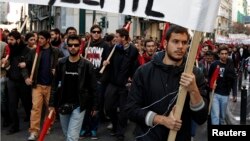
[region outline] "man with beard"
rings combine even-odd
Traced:
[[[36,64],[35,65],[35,69],[33,77],[33,79],[27,78],[25,81],[27,85],[31,85],[33,86],[32,91],[32,107],[30,119],[30,126],[29,130],[30,134],[28,140],[35,141],[38,136],[38,134],[40,130],[40,125],[42,109],[44,103],[47,108],[49,103],[52,80],[52,79],[55,72],[55,68],[59,58],[63,56],[62,55],[59,50],[58,48],[52,47],[50,43],[50,39],[51,37],[49,32],[47,31],[40,31],[38,34],[38,43],[40,47]],[[31,56],[35,54],[35,50],[32,50]],[[35,59],[30,59],[31,62]]]
[[[177,133],[176,140],[181,141],[191,141],[191,123],[192,119],[199,124],[205,123],[207,116],[208,108],[205,98],[206,93],[205,88],[206,85],[204,77],[201,71],[194,67],[192,74],[184,73],[184,70],[186,61],[185,57],[188,47],[189,35],[187,29],[176,25],[172,25],[167,32],[165,42],[166,46],[165,50],[154,55],[152,61],[138,68],[134,76],[129,95],[126,109],[128,114],[128,117],[138,125],[135,132],[135,136],[136,141],[166,141],[170,130],[178,131]],[[182,115],[181,119],[175,119],[173,115],[177,98],[178,89],[180,85],[184,86],[188,92],[183,109]]]
[[[96,92],[96,87],[97,83],[94,70],[94,66],[88,60],[81,58],[79,53],[81,42],[80,36],[75,35],[70,35],[67,39],[67,48],[69,52],[69,56],[61,59],[56,67],[56,71],[52,87],[50,102],[50,106],[49,111],[55,111],[55,106],[57,106],[56,98],[60,97],[58,101],[59,112],[62,129],[67,141],[79,141],[79,135],[82,124],[84,118],[85,112],[87,108],[92,109],[91,116],[95,116],[97,112],[95,111],[97,107]],[[61,86],[62,90],[58,97],[57,90],[59,81],[61,81]],[[70,109],[66,110],[66,107],[70,107]]]
[[[50,32],[51,38],[51,45],[55,47],[59,47],[60,46],[62,42],[61,39],[61,35],[59,34],[61,34],[59,29],[58,28],[54,28],[56,29],[52,29]]]
[[[12,31],[8,36],[8,43],[10,50],[10,55],[9,60],[4,60],[4,63],[7,70],[7,75],[8,79],[7,82],[9,109],[11,121],[12,121],[10,129],[7,134],[10,135],[15,133],[19,131],[19,119],[17,111],[18,107],[19,98],[20,98],[24,107],[26,115],[26,121],[29,121],[30,113],[32,105],[31,100],[31,96],[29,92],[30,88],[30,87],[25,84],[25,79],[29,77],[29,74],[27,68],[27,64],[25,62],[30,52],[30,49],[26,47],[24,43],[21,39],[21,34],[17,31]]]

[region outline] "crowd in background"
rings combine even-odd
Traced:
[[[1,112],[3,128],[9,128],[7,135],[12,135],[20,130],[20,122],[30,122],[29,130],[30,134],[27,140],[35,140],[39,137],[40,129],[41,116],[44,110],[46,116],[53,106],[55,113],[55,120],[60,120],[64,134],[68,140],[77,140],[80,138],[90,137],[94,140],[102,137],[98,136],[98,128],[101,122],[109,122],[110,135],[116,137],[118,141],[123,141],[125,137],[126,126],[129,119],[126,112],[127,99],[134,73],[136,72],[137,68],[151,61],[153,56],[159,52],[165,51],[167,46],[161,45],[159,40],[150,38],[146,39],[139,36],[130,39],[127,29],[117,29],[115,33],[106,34],[102,38],[102,28],[97,25],[93,25],[90,30],[83,35],[78,35],[77,30],[73,27],[68,27],[65,33],[61,33],[57,28],[47,31],[30,32],[22,36],[15,28],[11,31],[1,29],[2,31],[2,40],[0,41],[1,53]],[[225,107],[229,99],[231,92],[233,96],[233,101],[237,101],[237,89],[240,89],[240,83],[243,76],[245,79],[250,71],[250,46],[246,45],[235,45],[217,44],[207,40],[200,43],[197,54],[195,66],[203,73],[207,84],[207,97],[208,101],[212,101],[211,114],[211,124],[216,125],[221,125],[226,124],[225,119]],[[66,118],[65,114],[59,109],[66,104],[72,104],[73,110],[78,108],[79,112],[75,115],[83,114],[79,118],[78,127],[73,127],[73,122],[65,123],[73,117]],[[78,64],[81,64],[80,58],[84,58],[90,62],[88,75],[81,75],[77,70],[78,67],[86,71]],[[213,88],[209,87],[209,82],[217,65],[221,67],[217,83]],[[19,98],[25,111],[25,119],[20,119],[18,115]],[[33,78],[30,78],[31,75],[35,57],[38,52],[38,60],[35,67]],[[215,93],[213,99],[208,95],[214,87]],[[73,75],[61,75],[63,69]],[[70,133],[70,129],[77,129],[78,133]],[[114,55],[108,60],[110,54],[115,47]],[[69,64],[70,67],[63,68],[63,64]],[[99,71],[104,67],[106,67],[103,73]],[[196,122],[191,126],[195,129]],[[63,59],[69,57],[69,62]],[[85,79],[84,84],[82,84],[81,79]],[[192,130],[191,135],[195,135],[194,130]],[[72,62],[75,58],[79,59],[75,62]],[[85,86],[87,90],[79,88]],[[76,72],[78,77],[73,77]],[[39,46],[40,52],[36,51]],[[44,104],[47,108],[42,108]],[[70,115],[76,111],[71,111]],[[79,76],[81,80],[77,80]],[[46,133],[50,134],[50,130]],[[78,99],[78,92],[80,96]],[[60,95],[66,95],[66,97]]]

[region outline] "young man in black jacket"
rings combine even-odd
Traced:
[[[113,126],[113,133],[117,135],[116,136],[119,141],[123,141],[124,139],[124,135],[128,119],[125,110],[126,101],[128,93],[128,88],[127,90],[126,85],[128,82],[129,76],[131,79],[133,75],[135,70],[135,66],[138,56],[138,52],[134,45],[131,43],[129,43],[129,34],[127,30],[123,28],[116,30],[115,41],[116,39],[117,45],[115,46],[115,50],[112,56],[110,61],[106,60],[102,63],[105,65],[109,64],[106,71],[108,71],[109,76],[108,85],[106,89],[105,96],[105,110],[107,114],[110,118]],[[117,107],[119,104],[119,114],[117,111]]]
[[[205,122],[207,118],[207,104],[205,98],[206,93],[205,89],[206,85],[204,77],[200,71],[196,68],[194,69],[192,74],[183,73],[186,61],[185,57],[188,47],[189,35],[187,29],[172,24],[167,33],[165,42],[166,46],[165,51],[156,53],[152,61],[149,62],[138,68],[134,75],[132,84],[127,103],[126,110],[127,110],[129,119],[136,123],[135,139],[138,141],[166,141],[170,130],[171,129],[177,131],[176,141],[191,141],[191,121],[192,119],[199,124],[201,124]],[[175,119],[173,115],[174,111],[174,107],[176,103],[178,90],[180,85],[183,85],[186,89],[188,93],[184,105],[181,119]]]
[[[34,74],[32,79],[29,77],[25,79],[25,83],[28,85],[32,85],[32,107],[30,119],[30,127],[29,129],[30,135],[28,138],[28,140],[32,141],[36,140],[39,134],[40,130],[41,115],[42,111],[43,104],[45,104],[47,108],[49,106],[48,105],[50,97],[51,86],[53,77],[55,72],[55,68],[59,58],[62,57],[62,53],[60,53],[59,49],[51,46],[50,41],[50,34],[48,31],[44,30],[45,31],[40,31],[38,35],[38,41],[39,47],[36,47],[41,51],[37,52],[36,52],[38,56],[37,61],[34,68]],[[27,61],[27,64],[34,64],[31,62],[33,62],[36,50],[32,50],[31,52],[29,61]]]
[[[25,62],[30,52],[30,50],[24,43],[21,39],[21,34],[17,31],[12,31],[8,36],[8,43],[10,50],[10,54],[8,62],[5,66],[7,70],[7,78],[8,76],[7,85],[8,92],[9,108],[10,116],[12,123],[10,129],[7,134],[9,135],[15,133],[19,131],[19,120],[18,111],[17,113],[19,98],[20,98],[24,107],[26,114],[26,120],[28,120],[29,122],[30,113],[32,105],[31,99],[31,95],[30,93],[31,87],[26,85],[25,83],[25,79],[30,76],[28,74],[27,64]]]
[[[50,100],[49,105],[50,106],[49,110],[54,112],[58,101],[60,120],[63,132],[66,137],[66,140],[75,141],[79,141],[79,135],[86,109],[92,109],[91,116],[95,116],[97,112],[96,110],[98,105],[96,98],[96,89],[97,83],[93,65],[89,61],[85,59],[81,58],[79,53],[81,41],[80,37],[76,35],[70,35],[67,39],[67,48],[69,52],[69,57],[62,58],[59,62],[56,68],[55,76],[53,80]],[[61,90],[62,88],[61,94],[57,92],[59,82],[61,82]]]

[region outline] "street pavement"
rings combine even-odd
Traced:
[[[20,132],[17,133],[12,135],[6,135],[7,129],[8,128],[2,128],[1,131],[1,141],[26,141],[29,135],[28,130],[28,123],[26,123],[22,122],[21,125]],[[46,136],[44,141],[65,141],[65,139],[62,132],[59,121],[56,121],[50,134]],[[102,123],[98,131],[98,137],[99,137],[98,141],[115,141],[115,139],[114,137],[109,135],[109,130],[105,127],[109,124],[107,123]],[[193,141],[207,141],[207,128],[206,123],[202,125],[197,127],[196,134],[196,136]],[[126,134],[125,137],[126,135],[125,141],[133,141],[133,133],[132,135],[135,126],[134,123],[130,122],[129,122]],[[93,141],[89,138],[83,138],[85,139],[80,139],[80,141]]]
[[[24,111],[22,107],[21,106],[18,110],[19,112],[20,118],[19,116],[21,122],[20,123],[20,130],[19,132],[12,135],[6,135],[8,128],[5,128],[1,127],[1,133],[0,131],[1,137],[1,141],[26,141],[29,135],[28,131],[29,123],[27,122],[23,122],[24,116],[25,116]],[[44,141],[65,141],[65,139],[62,132],[60,124],[61,123],[57,120],[54,124],[50,134],[46,136]],[[97,134],[99,138],[98,141],[115,141],[115,139],[113,136],[109,135],[109,130],[106,128],[109,123],[107,122],[103,123],[101,123],[99,128]],[[200,126],[197,126],[196,133],[196,135],[193,141],[207,141],[207,125],[206,123]],[[133,122],[129,122],[125,136],[125,141],[134,141],[133,137],[133,133],[135,125]],[[89,138],[83,138],[85,139],[80,139],[80,141],[93,141]]]
[[[232,102],[232,98],[230,95],[230,99],[227,110],[227,120],[228,124],[233,125],[239,125],[240,123],[240,109],[241,95],[241,91],[238,91],[238,93],[237,102]],[[7,129],[8,128],[1,128],[1,133],[0,131],[1,137],[1,141],[26,141],[29,135],[28,131],[29,123],[27,122],[20,122],[20,132],[17,133],[12,135],[6,135]],[[53,126],[51,133],[45,137],[45,141],[64,141],[65,139],[62,132],[59,121],[57,120]],[[109,130],[105,127],[110,123],[106,122],[105,123],[101,123],[97,133],[99,138],[99,140],[97,141],[115,141],[114,137],[109,135]],[[202,125],[197,125],[195,138],[194,136],[193,141],[207,141],[207,122],[206,122]],[[125,136],[125,141],[133,141],[133,134],[134,128],[135,126],[133,122],[129,122],[127,130]],[[248,79],[244,80],[243,79],[242,85],[246,85],[248,90],[247,96],[248,94],[248,103],[247,108],[248,106],[247,113],[247,120],[246,124],[250,126],[250,107],[249,88],[250,90]],[[24,111],[22,107],[21,106],[18,110],[20,117],[20,121],[23,121],[24,117]],[[84,141],[91,141],[91,139],[89,138],[85,138],[80,140]]]
[[[232,100],[232,96],[230,96],[230,100],[227,107],[226,116],[227,123],[230,125],[241,125],[240,121],[241,107],[241,90],[239,90],[238,93],[237,98],[237,102],[233,102]],[[246,80],[245,78],[242,82],[242,86],[246,86],[247,92],[247,97],[246,114],[246,125],[250,125],[250,90],[249,75]]]

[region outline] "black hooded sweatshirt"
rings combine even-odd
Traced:
[[[165,52],[160,52],[155,55],[151,61],[139,67],[134,75],[132,85],[130,90],[126,107],[128,114],[129,119],[137,124],[135,134],[137,141],[166,141],[169,133],[169,129],[164,126],[159,125],[152,127],[147,126],[145,122],[146,115],[150,110],[160,115],[169,115],[172,108],[176,103],[179,86],[180,77],[184,70],[186,58],[180,66],[167,65],[163,63],[163,59],[165,55]],[[206,95],[206,85],[204,77],[202,73],[196,67],[192,70],[196,77],[196,81],[197,85],[205,103],[204,107],[196,111],[191,110],[189,104],[190,98],[188,94],[187,95],[183,110],[181,119],[182,121],[182,127],[178,132],[176,137],[176,141],[191,141],[191,120],[193,119],[197,124],[202,124],[206,121],[208,112],[207,108]]]

